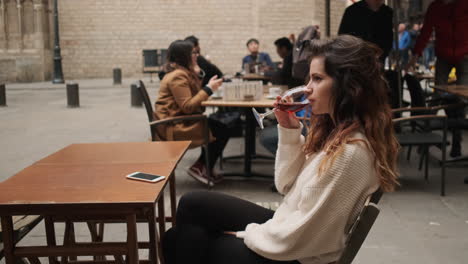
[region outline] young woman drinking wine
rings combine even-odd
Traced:
[[[338,259],[344,248],[348,230],[363,208],[366,198],[380,187],[385,191],[393,191],[398,182],[396,168],[398,145],[393,132],[391,113],[386,93],[386,84],[382,75],[378,48],[355,37],[343,35],[331,40],[314,41],[311,46],[313,54],[310,65],[310,81],[307,85],[306,95],[312,110],[309,132],[306,137],[301,135],[302,125],[292,113],[279,110],[274,111],[278,121],[279,139],[275,168],[275,183],[279,192],[284,195],[284,200],[275,212],[237,198],[213,192],[194,192],[184,195],[179,202],[176,225],[166,233],[163,242],[163,252],[167,263],[305,263],[332,263]]]

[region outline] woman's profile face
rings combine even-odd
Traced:
[[[316,115],[323,114],[327,114],[331,113],[331,93],[333,84],[333,80],[325,71],[324,57],[316,57],[312,59],[310,66],[310,80],[307,86],[307,92],[308,98],[312,107],[312,113]]]
[[[199,55],[198,49],[194,48],[192,50],[191,56],[192,62],[191,60],[192,66],[197,65],[197,58]]]

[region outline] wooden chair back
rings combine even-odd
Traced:
[[[146,110],[149,123],[155,121],[152,104],[150,99],[146,88],[144,84],[140,79],[137,83],[137,88],[140,93],[140,95],[144,104]],[[156,132],[156,127],[150,125],[150,130],[152,141],[157,141]]]
[[[148,117],[149,122],[155,121],[154,120],[153,108],[151,102],[147,90],[144,84],[140,79],[137,83],[137,88],[139,91],[145,107]]]
[[[383,192],[381,188],[378,189],[378,190],[373,193],[370,197],[370,201],[369,202],[377,205],[378,204],[380,200],[383,195]]]
[[[373,200],[378,202],[378,201],[382,195],[382,191],[380,189],[366,200],[366,204],[361,212],[361,213],[351,228],[348,237],[345,248],[339,260],[334,264],[350,264],[353,260],[357,254],[367,236],[377,217],[380,211],[377,205],[371,202]]]

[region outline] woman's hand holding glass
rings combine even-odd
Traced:
[[[286,111],[285,111],[278,109],[278,104],[280,104],[282,99],[282,97],[281,96],[277,96],[276,101],[274,104],[274,113],[279,124],[282,127],[290,129],[295,129],[300,128],[300,122],[297,118],[294,112]]]
[[[263,123],[263,119],[270,114],[275,113],[275,115],[278,120],[279,124],[283,127],[292,129],[301,127],[299,121],[295,115],[296,112],[300,111],[309,105],[310,103],[307,97],[308,90],[306,86],[298,86],[300,87],[293,88],[286,91],[280,96],[277,97],[276,102],[274,102],[274,108],[271,110],[264,113],[258,113],[256,109],[252,108],[253,114],[262,130],[264,128]]]

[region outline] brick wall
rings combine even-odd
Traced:
[[[140,76],[142,71],[142,49],[166,48],[174,40],[183,38],[189,35],[194,35],[200,38],[202,54],[206,55],[225,72],[232,74],[240,69],[242,57],[247,54],[245,43],[248,38],[255,37],[260,40],[261,49],[269,53],[275,61],[280,60],[275,51],[274,40],[292,33],[298,34],[302,27],[312,24],[319,24],[325,33],[324,0],[196,0],[61,0],[59,4],[61,41],[64,73],[66,79],[77,78],[111,77],[113,67],[121,67],[125,78]],[[332,35],[336,34],[339,23],[346,4],[344,0],[332,1]]]

